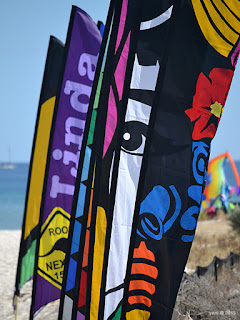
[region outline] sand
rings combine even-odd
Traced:
[[[0,269],[0,318],[5,320],[10,319],[14,319],[13,313],[12,302],[12,298],[14,289],[14,285],[16,272],[16,268],[20,239],[20,231],[9,231],[5,230],[0,232],[0,253],[1,251]]]
[[[21,231],[16,231],[0,230],[0,250],[1,254],[0,267],[0,320],[11,320],[15,319],[13,312],[12,302],[15,282],[16,271],[17,263],[20,241]],[[26,320],[29,318],[29,314],[31,299],[32,281],[30,281],[24,285],[21,291],[21,296],[19,300],[18,309],[18,316],[17,320]],[[58,314],[59,300],[49,304],[34,318],[37,320],[43,319],[46,320],[57,320]]]

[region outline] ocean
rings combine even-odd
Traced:
[[[17,230],[21,228],[23,217],[24,206],[26,190],[27,185],[28,169],[29,165],[21,163],[21,164],[17,163],[15,169],[0,169],[0,230]]]
[[[17,163],[15,169],[0,169],[0,230],[19,230],[22,224],[24,208],[26,191],[27,184],[28,170],[29,165],[26,162],[25,164],[21,163],[22,164]],[[236,185],[233,173],[229,162],[227,160],[225,167],[225,174],[229,185]],[[235,161],[239,173],[240,175],[240,161]]]

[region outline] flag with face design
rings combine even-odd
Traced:
[[[120,0],[115,2],[115,9],[110,31],[108,51],[98,107],[97,123],[93,141],[94,156],[90,157],[91,184],[87,186],[85,202],[85,238],[79,264],[82,268],[78,278],[80,293],[75,304],[74,319],[128,319],[171,319],[177,293],[194,236],[204,188],[211,141],[216,132],[231,82],[239,52],[239,1],[233,0],[228,3],[213,1],[175,0]],[[91,210],[91,219],[86,216]]]

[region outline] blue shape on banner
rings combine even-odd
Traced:
[[[175,199],[175,208],[174,212],[169,220],[164,223],[164,219],[165,219],[170,209],[170,201],[171,201],[169,193],[163,186],[157,185],[153,189],[146,197],[141,203],[139,216],[140,216],[140,231],[138,228],[137,232],[142,238],[147,239],[146,236],[147,236],[155,240],[161,240],[164,233],[166,233],[172,226],[176,220],[179,215],[181,208],[181,200],[176,188],[172,185],[169,187]]]
[[[185,230],[191,231],[195,230],[200,209],[200,206],[202,198],[202,186],[198,185],[194,185],[189,187],[188,192],[188,196],[192,199],[196,201],[198,205],[190,206],[192,207],[188,208],[182,216],[180,222],[181,227]],[[185,242],[193,242],[195,231],[193,235],[183,235],[182,237],[182,241]]]
[[[196,141],[198,142],[193,142],[192,148],[193,154],[193,161],[192,165],[193,169],[193,174],[195,179],[198,184],[202,185],[204,180],[206,179],[207,163],[209,152],[209,146],[203,142],[201,141]]]

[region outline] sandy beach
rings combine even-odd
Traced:
[[[0,230],[0,250],[1,254],[0,267],[0,317],[1,320],[11,320],[15,319],[13,312],[12,301],[14,289],[16,272],[17,263],[19,248],[21,231],[11,230],[12,231],[4,230]],[[21,291],[21,298],[19,299],[18,310],[18,320],[27,320],[29,316],[30,302],[31,293],[32,287],[32,282],[27,282],[23,287]],[[56,320],[58,315],[58,311],[59,301],[55,301],[44,308],[44,309],[34,318],[38,320],[43,319],[52,320]]]
[[[16,268],[20,239],[20,231],[15,231],[1,230],[0,235],[0,250],[1,254],[0,267],[0,297],[1,295],[0,304],[0,318],[5,320],[10,319],[14,319],[12,304],[12,298],[14,289],[14,285],[16,272]],[[27,308],[26,304],[24,308]]]

